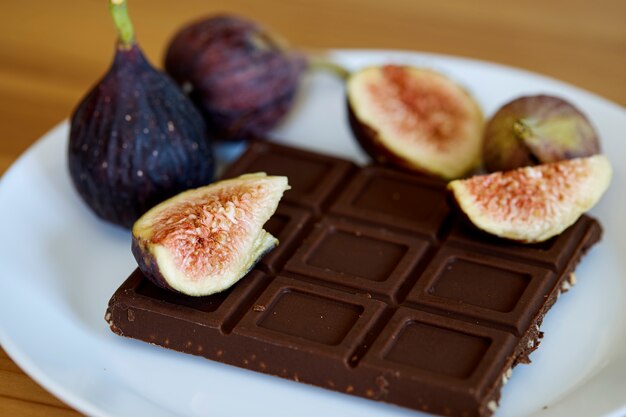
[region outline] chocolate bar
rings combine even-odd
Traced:
[[[501,389],[518,363],[528,363],[543,334],[538,330],[545,315],[561,293],[572,285],[574,268],[588,249],[601,238],[599,222],[585,215],[561,235],[541,244],[525,245],[493,237],[475,229],[451,203],[443,181],[377,166],[358,167],[346,160],[267,142],[253,142],[245,153],[226,171],[225,178],[256,171],[288,176],[291,187],[265,228],[280,239],[280,246],[266,255],[248,275],[224,293],[195,298],[157,288],[136,269],[111,298],[106,317],[114,333],[209,359],[361,397],[446,416],[490,416],[497,408]]]

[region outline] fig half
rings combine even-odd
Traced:
[[[347,83],[348,109],[352,131],[366,152],[378,162],[389,163],[414,171],[423,172],[449,179],[457,178],[466,174],[479,165],[482,151],[483,117],[478,104],[466,91],[444,76],[431,70],[395,65],[387,65],[380,67],[369,67],[353,73]]]
[[[574,159],[540,165],[525,167],[505,172],[498,172],[450,182],[448,186],[460,207],[474,225],[487,232],[497,236],[527,243],[541,242],[559,234],[574,223],[585,212],[595,205],[608,187],[613,172],[610,163],[604,155],[597,155],[589,157]]]
[[[278,244],[277,239],[262,228],[275,211],[284,191],[289,189],[287,178],[280,176],[268,176],[264,173],[242,175],[237,178],[217,182],[207,186],[184,192],[156,206],[143,215],[133,226],[132,251],[144,275],[158,286],[193,296],[209,295],[227,289],[245,275],[263,255]]]

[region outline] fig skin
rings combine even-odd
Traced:
[[[376,162],[393,166],[409,171],[449,179],[458,178],[471,172],[479,167],[482,148],[483,116],[478,104],[465,90],[439,73],[425,69],[394,65],[385,65],[381,67],[369,67],[352,74],[348,80],[347,109],[349,124],[354,136],[364,150]],[[375,109],[377,104],[367,103],[381,98],[376,96],[372,87],[384,92],[386,103],[378,104],[378,109],[385,109],[379,115]],[[391,112],[388,108],[391,104],[401,109]],[[401,120],[396,116],[401,113],[409,114]],[[440,117],[440,121],[431,119],[434,114]],[[393,128],[388,127],[394,123],[399,123]]]
[[[594,206],[600,199],[610,184],[612,169],[609,160],[603,155],[596,155],[589,157],[577,158],[533,166],[529,166],[507,171],[476,176],[463,180],[450,181],[448,188],[452,193],[459,208],[476,227],[495,236],[524,243],[536,243],[545,241],[561,233],[577,221],[580,216]]]
[[[68,153],[69,172],[76,190],[96,215],[105,220],[129,229],[141,215],[154,205],[186,189],[197,187],[211,182],[213,178],[214,162],[210,138],[205,123],[193,104],[167,75],[154,69],[148,62],[137,44],[132,39],[118,42],[112,66],[105,75],[78,105],[71,117]]]
[[[204,296],[225,290],[247,274],[264,255],[278,244],[278,240],[262,228],[275,211],[284,191],[289,189],[286,177],[268,176],[264,173],[255,173],[217,182],[203,187],[183,192],[159,204],[147,212],[134,224],[132,232],[132,251],[143,274],[156,285],[166,289],[192,296]]]
[[[486,125],[483,152],[484,167],[489,172],[509,170],[520,167],[595,155],[601,152],[598,135],[588,119],[579,109],[562,98],[546,95],[520,97],[503,105],[491,118]]]
[[[205,18],[189,24],[176,33],[168,46],[165,59],[165,69],[177,82],[190,91],[190,96],[201,111],[210,128],[222,139],[231,140],[246,139],[263,136],[283,119],[291,108],[299,86],[300,79],[309,64],[304,55],[288,50],[283,43],[257,23],[232,15],[218,15]]]

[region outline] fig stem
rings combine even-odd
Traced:
[[[126,49],[133,45],[135,41],[133,26],[128,13],[126,0],[109,0],[109,9],[112,16],[119,35],[120,46]]]
[[[514,121],[513,126],[513,132],[516,137],[521,140],[526,140],[532,136],[532,130],[528,124],[523,120],[519,119]]]
[[[350,75],[350,71],[345,68],[337,63],[333,62],[326,58],[318,55],[309,55],[308,59],[310,68],[315,70],[319,70],[328,71],[334,74],[343,80],[347,80]]]

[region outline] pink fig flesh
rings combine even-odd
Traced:
[[[156,206],[139,219],[133,227],[133,253],[144,275],[161,287],[196,296],[207,295],[227,289],[246,274],[263,255],[277,244],[277,240],[263,229],[263,225],[273,214],[284,191],[289,188],[286,177],[266,176],[263,172],[217,182],[210,185],[182,193]]]
[[[593,156],[519,168],[510,171],[493,173],[450,182],[448,187],[453,193],[460,208],[477,228],[500,237],[528,243],[541,242],[559,234],[572,224],[585,212],[595,205],[608,187],[612,171],[610,163],[604,155]]]
[[[352,131],[364,149],[376,161],[389,163],[412,171],[423,172],[449,179],[460,177],[479,165],[482,146],[483,120],[479,106],[462,88],[442,75],[429,70],[395,65],[386,65],[381,67],[369,67],[352,74],[348,81],[348,107]]]

